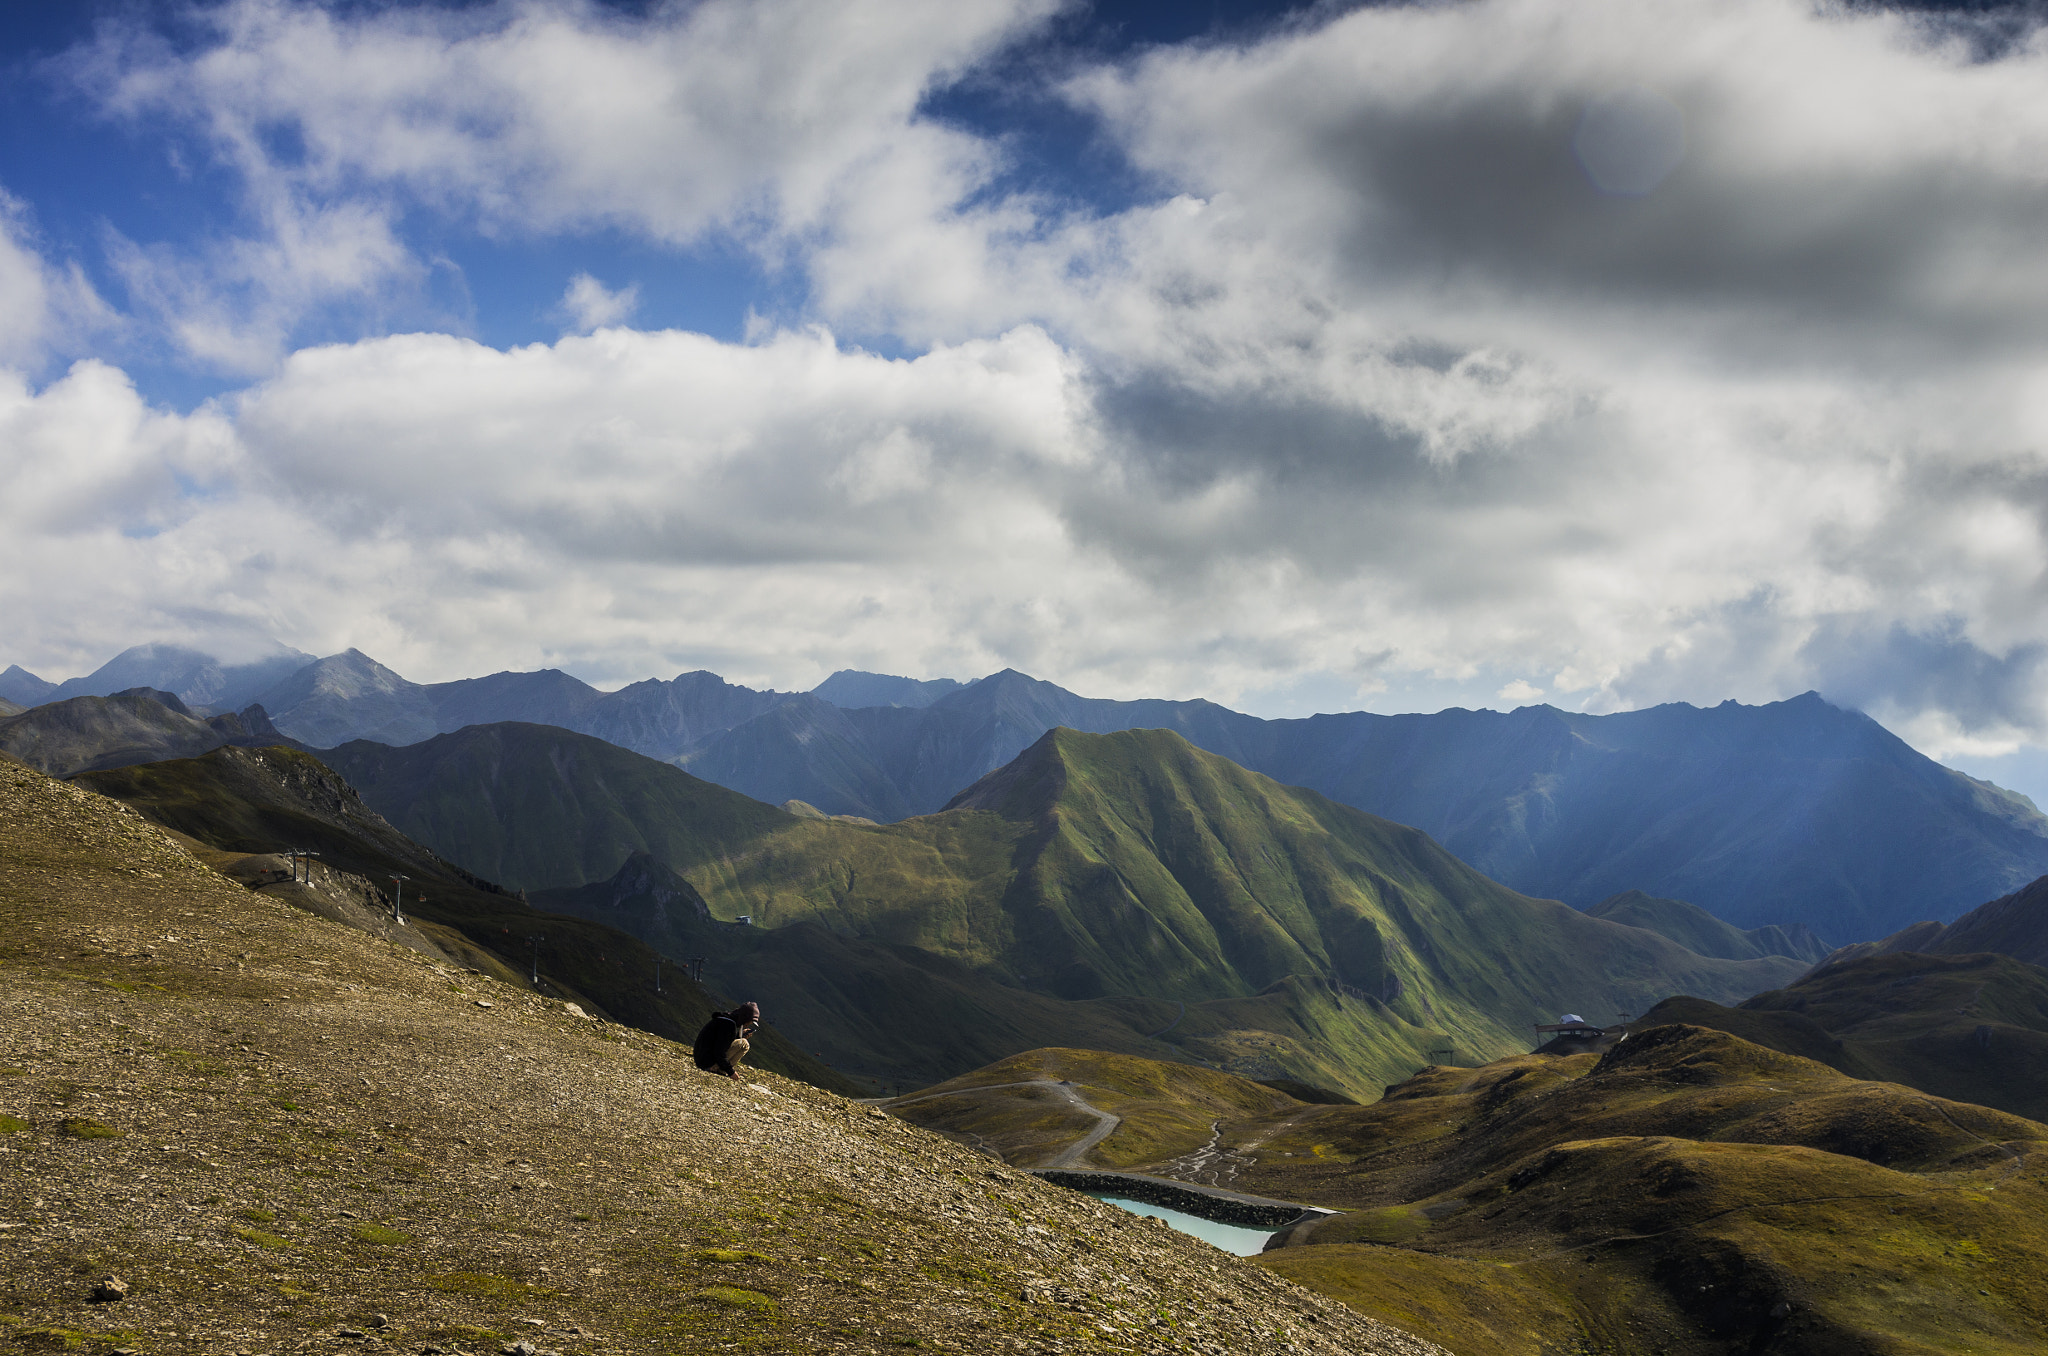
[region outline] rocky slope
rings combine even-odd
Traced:
[[[911,1346],[950,1352],[1432,1353],[1435,1349],[1196,1242],[1015,1172],[873,1110],[768,1074],[742,1085],[696,1073],[678,1047],[421,957],[260,896],[215,874],[119,804],[13,764],[0,771],[0,1228],[0,1329],[23,1350],[253,1352],[306,1347],[485,1353],[514,1345],[577,1356],[653,1351],[880,1352]]]

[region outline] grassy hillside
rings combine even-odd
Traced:
[[[1961,1101],[1978,1103],[2048,1121],[2048,969],[1997,955],[1932,956],[1902,953],[1828,964],[1786,989],[1759,994],[1732,1008],[1692,998],[1671,999],[1647,1015],[1644,1022],[1682,1021],[1727,1031],[1751,1041],[1819,1061],[1855,1077],[1888,1080]]]
[[[1830,949],[1804,925],[1770,926],[1742,930],[1685,901],[1659,898],[1631,889],[1608,897],[1585,909],[1587,915],[1654,931],[1701,955],[1730,959],[1752,959],[1769,956],[1783,956],[1812,963],[1825,959]]]
[[[674,1039],[690,1039],[712,1010],[730,1003],[673,973],[661,992],[655,991],[655,955],[642,941],[603,923],[545,914],[411,841],[359,802],[352,789],[314,756],[296,750],[221,748],[203,756],[80,775],[77,784],[130,805],[153,821],[225,854],[276,854],[300,849],[319,852],[323,867],[355,878],[387,905],[393,874],[404,874],[410,914],[446,928],[498,959],[485,967],[505,977],[530,976],[537,956],[542,985],[563,988],[618,1019]],[[854,1087],[779,1031],[767,1028],[757,1042],[756,1063],[843,1092]]]
[[[2048,1172],[2036,1164],[2048,1127],[1985,1108],[1943,1101],[1894,1085],[1853,1081],[1822,1066],[1698,1028],[1671,1025],[1643,1033],[1600,1059],[1508,1061],[1481,1071],[1425,1074],[1376,1107],[1311,1112],[1258,1147],[1243,1179],[1252,1189],[1353,1208],[1264,1259],[1276,1270],[1383,1316],[1397,1315],[1454,1349],[1524,1354],[1578,1349],[1716,1356],[1738,1353],[2015,1353],[2036,1350],[2048,1315]]]
[[[1191,1009],[1172,1039],[1190,1054],[1248,1072],[1269,1052],[1268,1076],[1289,1076],[1363,1095],[1409,1074],[1442,1047],[1483,1059],[1527,1048],[1531,1025],[1566,1011],[1640,1010],[1674,992],[1734,1000],[1792,977],[1797,961],[1704,959],[1658,935],[1515,894],[1469,869],[1421,834],[1248,772],[1163,730],[1088,736],[1058,729],[935,815],[873,826],[789,815],[600,742],[542,726],[479,727],[402,749],[351,744],[330,755],[368,801],[412,836],[488,875],[513,868],[545,881],[595,870],[604,881],[636,850],[667,864],[704,900],[710,914],[679,933],[633,906],[549,893],[549,906],[614,923],[675,954],[716,957],[721,988],[780,993],[785,1013],[809,1006],[818,1016],[795,1026],[810,1049],[831,1051],[851,1013],[889,1009],[888,1020],[850,1039],[872,1051],[951,1043],[943,1061],[916,1064],[914,1081],[926,1083],[1046,1042],[1134,1050],[1126,1035],[1027,1021],[1005,990],[1062,1000],[1164,1000]],[[757,933],[736,939],[709,922],[752,918]],[[847,1066],[881,1068],[885,1055]]]
[[[1369,1107],[1258,1105],[1185,1084],[1182,1072],[1066,1051],[1036,1052],[934,1090],[948,1095],[901,1105],[967,1139],[1011,1136],[1022,1152],[1043,1158],[1065,1143],[1044,1118],[1048,1087],[996,1088],[1021,1076],[1069,1077],[1090,1103],[1136,1092],[1181,1117],[1150,1169],[1343,1212],[1298,1229],[1261,1264],[1462,1353],[1539,1356],[1581,1352],[1678,1356],[1813,1356],[1817,1353],[2013,1355],[2038,1350],[2048,1310],[2048,1125],[1892,1085],[1850,1079],[1824,1066],[1697,1027],[1670,1025],[1642,1031],[1603,1056],[1520,1056],[1476,1069],[1430,1068]],[[1221,1123],[1213,1152],[1198,1161],[1186,1148],[1210,1119]]]
[[[768,1073],[744,1086],[693,1071],[683,1048],[438,963],[266,898],[212,872],[115,801],[0,763],[0,1224],[0,1343],[20,1352],[259,1352],[332,1350],[497,1352],[519,1343],[568,1356],[650,1352],[829,1353],[1045,1351],[1430,1356],[1436,1351],[1194,1241],[1001,1167],[876,1111]],[[109,1276],[127,1297],[92,1301]]]

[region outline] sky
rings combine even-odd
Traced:
[[[1707,0],[1492,0],[1400,5],[1068,4],[1047,0],[123,4],[7,6],[0,37],[0,659],[60,680],[148,639],[244,658],[274,646],[363,650],[419,682],[553,665],[603,686],[704,667],[748,685],[806,689],[839,667],[965,679],[1010,666],[1092,696],[1206,697],[1262,715],[1547,703],[1587,711],[1821,694],[1872,715],[1928,754],[2048,800],[2048,212],[2048,43],[2038,10]]]

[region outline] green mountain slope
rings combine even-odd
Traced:
[[[1088,735],[1057,729],[934,815],[874,826],[788,815],[594,740],[539,726],[477,727],[398,750],[356,743],[330,755],[368,801],[409,834],[482,872],[523,884],[609,879],[635,850],[670,866],[706,903],[700,922],[751,917],[758,941],[679,935],[656,943],[714,957],[763,992],[794,969],[871,994],[947,991],[945,1027],[963,1024],[1009,989],[1052,999],[1169,1001],[1191,1009],[1174,1041],[1209,1041],[1240,1069],[1256,1065],[1254,1030],[1279,1031],[1287,1040],[1262,1076],[1290,1076],[1357,1094],[1407,1075],[1439,1047],[1484,1057],[1526,1049],[1531,1025],[1564,1011],[1639,1010],[1676,991],[1732,1000],[1789,979],[1801,966],[1787,958],[1735,961],[1701,957],[1656,934],[1518,895],[1470,870],[1422,834],[1255,775],[1164,730]],[[661,936],[643,913],[549,894],[550,907],[602,917],[652,940]],[[801,1027],[810,1049],[832,1038],[821,1004],[818,1023]],[[975,1063],[921,1064],[921,1082],[964,1071]],[[960,1060],[994,1047],[971,1034],[957,1039]],[[1067,1045],[1096,1044],[1070,1025],[1045,1035]],[[920,1024],[918,1003],[907,1000],[898,1024]],[[1174,1009],[1150,1025],[1123,1023],[1139,1034],[1167,1026]],[[911,1040],[879,1031],[865,1049]],[[1279,1028],[1249,1014],[1288,1011]],[[1111,1050],[1125,1038],[1096,1033]]]
[[[1655,897],[1636,889],[1609,896],[1586,909],[1587,915],[1654,931],[1699,954],[1727,959],[1752,959],[1769,956],[1783,956],[1815,963],[1825,958],[1830,949],[1803,924],[1773,925],[1747,930],[1737,929],[1697,906],[1683,901]]]
[[[1761,993],[1730,1009],[1692,996],[1669,999],[1645,1016],[1643,1023],[1679,1021],[1726,1031],[1758,1044],[1819,1061],[1855,1077],[1902,1083],[1944,1097],[1987,1105],[2036,1119],[2048,1119],[2048,969],[1994,954],[1943,956],[1897,953],[1826,964],[1785,989]]]
[[[470,727],[399,748],[360,740],[323,751],[321,757],[407,835],[509,887],[535,889],[579,885],[608,878],[637,850],[682,867],[710,862],[797,822],[793,816],[597,738],[546,725],[506,722]]]
[[[533,892],[534,905],[551,913],[594,919],[637,936],[667,956],[703,959],[706,982],[727,993],[761,1002],[773,1021],[837,1070],[863,1080],[875,1091],[915,1087],[1050,1042],[1169,1060],[1192,1060],[1252,1077],[1294,1078],[1371,1098],[1385,1082],[1420,1063],[1419,1051],[1441,1043],[1437,1032],[1410,1025],[1376,1002],[1345,994],[1328,981],[1291,977],[1256,995],[1191,1003],[1135,996],[1068,1000],[1004,983],[960,961],[912,946],[848,935],[812,921],[775,928],[740,926],[711,919],[693,886],[650,857],[639,853],[609,881],[569,890]]]
[[[388,898],[392,875],[405,874],[409,913],[451,930],[499,960],[488,968],[506,979],[524,976],[537,961],[543,983],[563,987],[618,1019],[675,1040],[689,1040],[713,1008],[730,1004],[674,973],[659,992],[655,991],[655,956],[642,942],[603,923],[544,914],[407,838],[360,802],[351,787],[310,754],[285,748],[245,749],[229,747],[198,757],[82,774],[74,783],[127,804],[154,822],[225,854],[275,854],[296,850],[317,851],[325,868],[347,873]],[[757,1041],[756,1064],[826,1087],[849,1092],[853,1086],[773,1029],[766,1029]]]

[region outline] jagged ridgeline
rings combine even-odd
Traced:
[[[1469,869],[1423,834],[1247,771],[1164,730],[1089,735],[1057,729],[937,813],[886,826],[781,812],[597,740],[546,726],[478,726],[401,749],[355,742],[326,755],[394,825],[486,876],[539,890],[547,908],[606,919],[668,951],[710,957],[708,980],[771,1004],[802,1042],[844,1069],[923,1084],[1034,1046],[1057,1044],[1206,1060],[1260,1076],[1285,1076],[1366,1096],[1449,1050],[1465,1061],[1526,1050],[1530,1025],[1563,1011],[1640,1010],[1677,991],[1729,1001],[1788,980],[1804,966],[1786,957],[1737,961],[1700,956],[1657,934],[1519,895]]]
[[[381,908],[401,874],[416,935],[437,953],[475,966],[505,981],[524,984],[536,963],[549,992],[571,997],[596,1012],[673,1039],[688,1040],[713,1007],[729,1005],[670,966],[657,984],[654,953],[642,942],[601,922],[540,913],[511,893],[412,841],[367,807],[341,778],[309,753],[280,747],[251,750],[227,746],[201,756],[81,774],[73,782],[127,804],[192,843],[216,867],[259,884],[283,873],[251,873],[239,859],[255,858],[253,865],[285,864],[276,854],[299,850],[316,852],[322,872],[338,872]],[[831,1090],[851,1091],[853,1086],[776,1030],[760,1034],[756,1063]],[[334,916],[317,897],[292,901]]]

